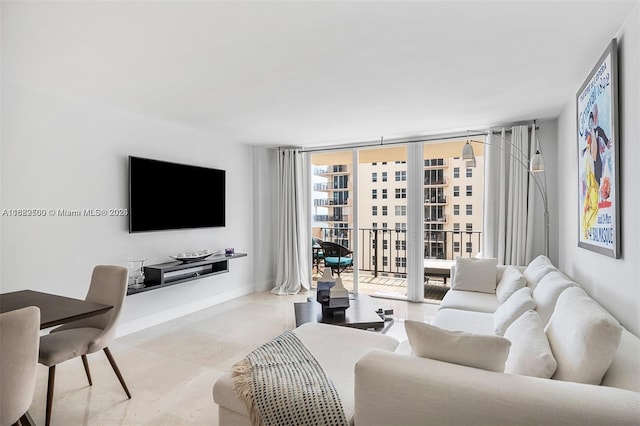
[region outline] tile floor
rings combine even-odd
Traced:
[[[103,352],[88,355],[94,386],[88,386],[80,357],[57,365],[52,425],[152,425],[156,426],[205,425],[218,425],[217,407],[212,398],[212,387],[215,381],[251,350],[285,330],[295,328],[293,303],[303,301],[311,295],[275,296],[268,292],[251,294],[115,340],[110,347],[133,396],[131,400],[127,399]],[[396,300],[374,299],[375,306],[394,309],[394,324],[386,333],[400,340],[405,338],[403,319],[428,321],[436,314],[437,304],[413,303]],[[36,424],[44,424],[47,380],[47,368],[40,365],[33,403],[29,411]]]

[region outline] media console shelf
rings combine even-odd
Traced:
[[[241,257],[246,257],[247,253],[236,253],[228,256],[224,255],[215,255],[203,260],[187,263],[176,261],[146,266],[144,268],[145,279],[143,288],[128,288],[127,295],[135,294],[169,286],[193,280],[228,272],[229,270],[229,260]]]

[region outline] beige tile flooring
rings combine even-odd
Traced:
[[[212,387],[215,381],[251,350],[285,330],[295,328],[293,303],[304,301],[313,294],[307,293],[289,296],[274,296],[269,291],[251,294],[115,340],[110,347],[133,396],[128,401],[103,352],[88,355],[94,386],[88,386],[80,358],[68,361],[57,366],[52,425],[165,425],[169,426],[192,425],[218,425],[217,408],[212,399]],[[438,305],[375,298],[374,302],[377,307],[394,309],[394,323],[387,334],[400,339],[405,338],[402,320],[407,319],[429,321],[435,314]],[[36,424],[44,424],[47,380],[47,368],[40,365],[33,403],[29,411]]]

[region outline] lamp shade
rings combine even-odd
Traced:
[[[462,159],[465,160],[475,160],[475,156],[474,153],[473,148],[469,142],[467,141],[465,145],[463,146],[462,155]]]
[[[536,151],[536,152],[532,157],[530,161],[530,171],[535,173],[536,172],[543,172],[544,170],[544,161],[542,155],[539,151]]]

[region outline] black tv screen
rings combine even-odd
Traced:
[[[225,226],[225,171],[217,169],[174,163],[139,157],[129,156],[129,233],[139,232],[190,228],[221,227]]]

